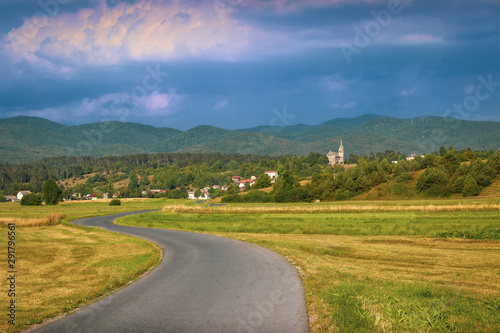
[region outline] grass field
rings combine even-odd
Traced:
[[[148,242],[132,237],[109,232],[98,228],[83,228],[69,224],[68,221],[79,218],[103,215],[141,209],[157,209],[162,207],[166,201],[158,200],[139,201],[135,200],[123,200],[122,206],[110,206],[105,202],[65,203],[54,206],[21,206],[17,203],[0,203],[0,228],[2,235],[1,239],[0,256],[4,258],[2,266],[2,278],[7,271],[7,223],[16,223],[15,249],[16,253],[16,326],[7,323],[7,306],[11,298],[7,293],[7,282],[2,282],[3,290],[0,294],[1,313],[0,332],[16,332],[28,326],[67,312],[111,292],[133,280],[159,262],[160,252],[156,246]]]
[[[4,224],[14,221],[18,227],[16,233],[18,325],[11,327],[5,318],[0,322],[0,332],[15,332],[29,325],[63,313],[96,299],[136,278],[159,260],[159,250],[148,242],[98,229],[73,226],[68,221],[79,218],[146,209],[164,209],[160,212],[122,218],[118,223],[149,227],[160,227],[222,235],[262,245],[280,253],[298,268],[305,285],[311,332],[496,332],[500,330],[500,199],[476,199],[417,201],[376,201],[305,204],[236,204],[214,207],[183,200],[148,199],[144,200],[122,200],[122,206],[110,206],[104,201],[62,203],[56,206],[25,207],[10,203],[0,203],[0,228],[5,234],[1,241],[0,256],[7,257],[7,228]],[[0,304],[8,304],[7,292],[0,294]]]
[[[160,212],[121,218],[117,223],[134,226],[170,228],[215,234],[259,244],[281,253],[298,268],[305,285],[311,332],[500,332],[500,223],[499,200],[460,200],[385,202],[348,202],[324,204],[265,205],[238,204],[219,207],[209,207],[205,205],[168,205]]]

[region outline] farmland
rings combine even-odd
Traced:
[[[498,199],[461,201],[457,200],[386,202],[350,202],[306,205],[298,204],[281,205],[243,204],[214,207],[203,205],[167,205],[163,211],[118,219],[118,223],[135,226],[176,229],[214,234],[250,242],[270,248],[285,256],[300,272],[304,283],[312,332],[418,332],[422,331],[443,332],[494,332],[500,327],[499,312],[500,301],[498,287],[500,283],[500,216]]]

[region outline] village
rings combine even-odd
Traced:
[[[201,188],[187,188],[185,198],[193,200],[204,200],[211,199],[211,192],[215,190],[224,191],[228,191],[231,184],[227,185],[217,185],[208,186]],[[242,192],[251,190],[259,178],[259,175],[253,175],[248,179],[242,179],[241,176],[235,175],[231,177],[232,184],[236,184],[231,189],[233,193],[238,191]],[[63,200],[85,200],[114,199],[122,197],[121,191],[116,191],[111,195],[107,192],[97,195],[93,193],[86,194],[74,193],[71,198],[67,198]],[[328,165],[333,166],[340,165],[344,166],[346,160],[344,147],[341,138],[338,153],[331,150],[326,154],[328,161]],[[163,189],[154,188],[149,190],[142,190],[140,193],[141,197],[161,196],[166,195],[167,191]],[[5,196],[5,201],[10,202],[20,202],[24,195],[32,193],[29,190],[25,191],[23,190],[18,192],[16,196],[9,195]],[[263,173],[270,178],[270,184],[274,184],[279,179],[279,174],[277,170],[268,170]],[[424,155],[417,155],[413,153],[406,157],[407,162],[413,160],[417,157],[424,157]],[[391,163],[398,163],[398,160],[392,160]],[[344,167],[350,167],[346,165]]]

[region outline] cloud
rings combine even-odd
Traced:
[[[416,87],[414,87],[409,90],[403,90],[400,92],[400,96],[409,96],[414,94],[418,89],[418,87],[414,86]]]
[[[438,44],[443,42],[442,37],[436,36],[434,36],[430,34],[404,34],[406,35],[399,36],[397,39],[397,43],[402,44]]]
[[[212,110],[219,110],[225,108],[229,103],[227,99],[226,99],[219,101],[212,106]]]
[[[115,93],[105,94],[95,98],[84,98],[78,102],[69,103],[58,107],[53,107],[37,110],[18,111],[10,112],[9,116],[23,115],[36,116],[65,123],[86,122],[90,119],[97,121],[102,121],[111,119],[123,121],[129,121],[129,117],[133,117],[134,114],[143,117],[150,117],[172,115],[171,104],[177,102],[183,97],[174,93],[160,93],[154,90],[151,94],[138,98],[128,93]]]
[[[244,53],[251,38],[251,28],[240,23],[234,19],[221,20],[216,14],[211,3],[202,3],[197,6],[189,6],[188,2],[176,1],[172,2],[150,1],[143,0],[135,3],[120,3],[113,7],[108,7],[105,1],[101,1],[98,7],[81,9],[75,13],[63,13],[49,17],[33,17],[25,20],[22,26],[11,30],[3,40],[3,46],[10,56],[17,61],[23,61],[52,70],[66,68],[83,64],[100,65],[116,64],[131,61],[180,59],[186,57],[203,55],[203,57],[229,60]]]
[[[329,91],[341,91],[346,90],[353,82],[354,84],[354,80],[348,80],[342,79],[340,75],[333,75],[326,77],[320,81],[319,86]]]
[[[355,108],[357,105],[358,104],[354,101],[350,101],[342,104],[331,104],[331,108],[332,107],[336,109],[348,109]]]

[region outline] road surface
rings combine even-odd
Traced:
[[[151,272],[137,281],[118,291],[69,315],[30,331],[39,333],[46,332],[114,332],[118,333],[129,332],[214,332],[274,332],[278,333],[307,332],[308,322],[303,285],[296,270],[286,259],[274,252],[260,246],[216,236],[161,229],[128,227],[112,224],[113,220],[119,217],[140,212],[132,212],[75,221],[73,223],[84,226],[97,226],[105,229],[135,236],[152,241],[164,249],[165,255],[161,263]]]

